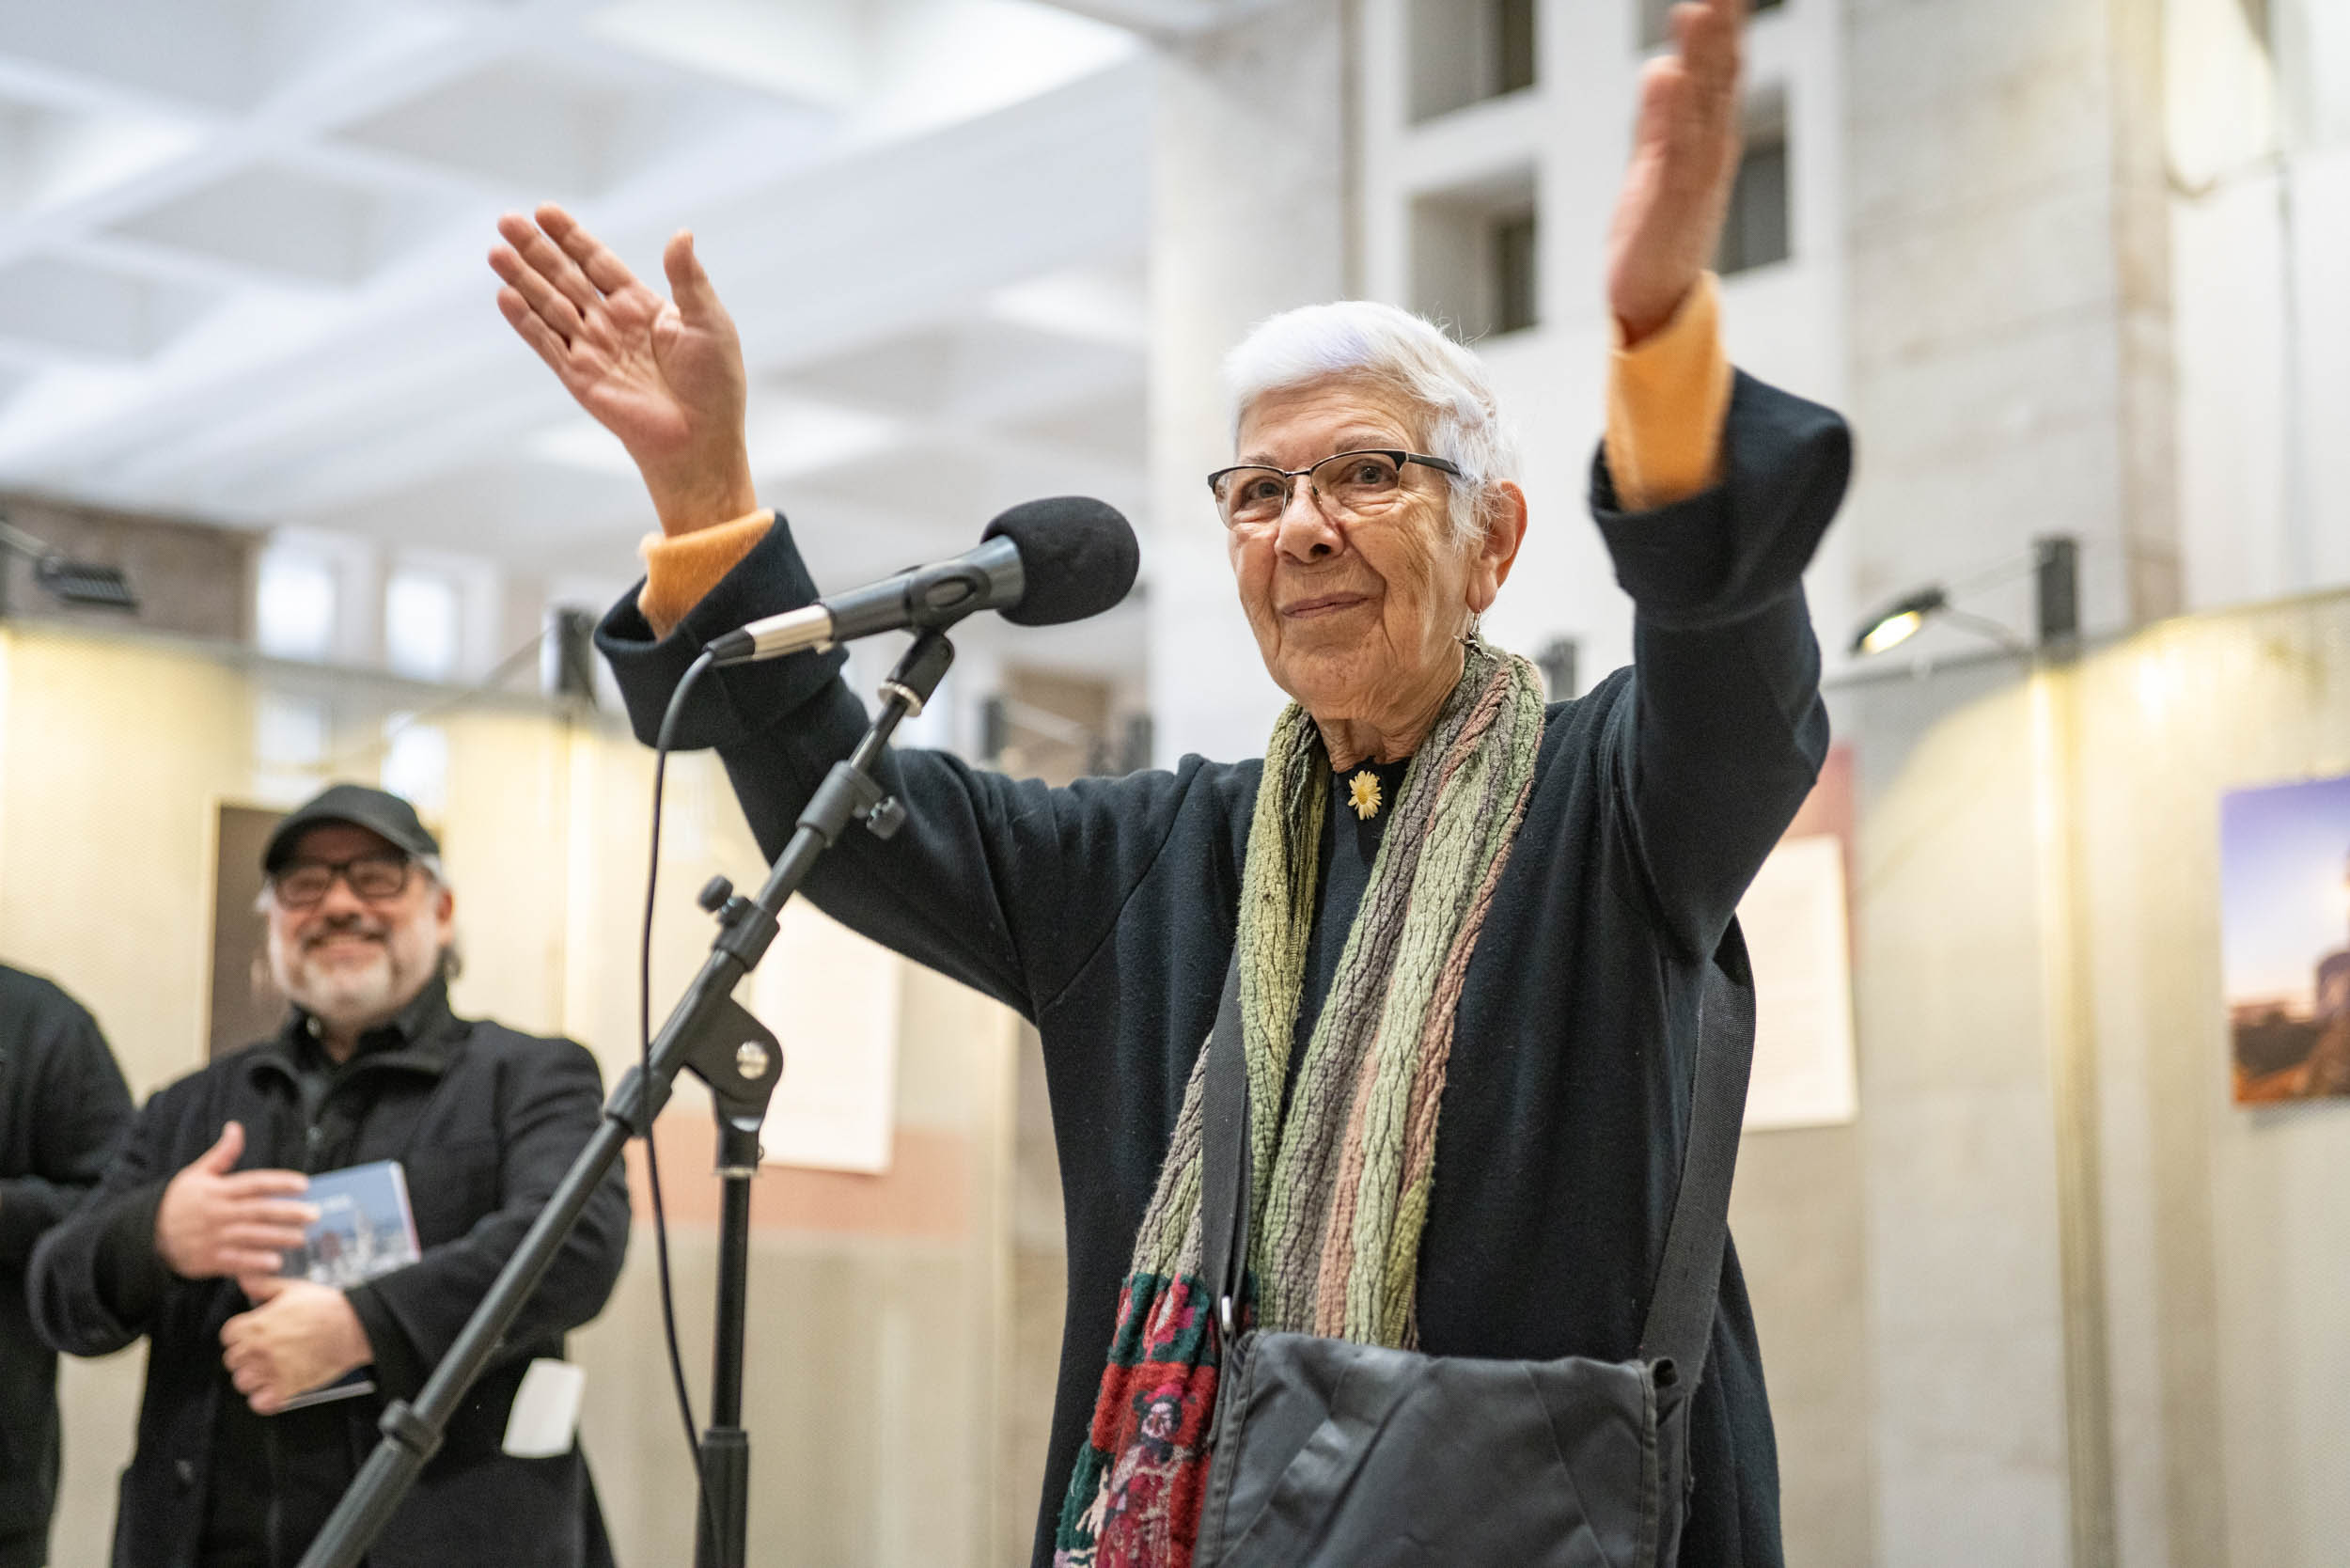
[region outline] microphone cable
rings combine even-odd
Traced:
[[[651,796],[651,823],[639,962],[640,1094],[650,1093],[651,1075],[651,954],[666,764],[689,692],[714,664],[713,654],[704,651],[689,666],[673,691],[657,734]],[[702,1467],[699,1436],[680,1347],[663,1193],[652,1120],[648,1118],[644,1138],[649,1188],[656,1232],[656,1261],[665,1342],[678,1409],[683,1425],[704,1525],[714,1546],[722,1549],[727,1538]]]

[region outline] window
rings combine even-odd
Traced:
[[[1494,332],[1506,333],[1532,327],[1537,321],[1537,231],[1535,215],[1530,212],[1495,219],[1489,240],[1495,306]]]
[[[1493,95],[1504,94],[1532,86],[1537,79],[1535,0],[1489,0],[1492,56]]]
[[[262,800],[299,801],[315,792],[320,784],[319,766],[326,758],[331,732],[331,714],[325,701],[283,692],[264,690],[257,695],[254,712],[254,791]]]
[[[1410,117],[1416,123],[1482,101],[1533,86],[1538,79],[1537,31],[1538,0],[1409,0],[1408,39]]]
[[[1412,211],[1412,306],[1466,342],[1531,327],[1541,321],[1539,227],[1531,169],[1520,169],[1447,190],[1426,193],[1415,199]]]
[[[317,557],[290,550],[271,549],[262,554],[257,575],[255,631],[257,644],[265,653],[283,658],[323,660],[331,651],[337,609],[337,581],[332,565]]]
[[[446,801],[449,751],[446,732],[437,726],[416,723],[413,713],[396,713],[386,716],[384,727],[384,744],[380,771],[381,787],[410,801],[421,814],[433,815],[444,809]]]
[[[1789,156],[1783,112],[1748,130],[1730,203],[1715,270],[1725,276],[1791,258]]]
[[[1668,15],[1676,0],[1639,0],[1641,15],[1640,41],[1644,48],[1653,48],[1665,42],[1669,37]],[[1781,8],[1785,0],[1750,0],[1749,12],[1759,14]]]
[[[445,681],[455,671],[459,651],[459,602],[455,585],[440,573],[402,568],[393,573],[385,588],[384,631],[386,662],[395,672],[422,681]]]

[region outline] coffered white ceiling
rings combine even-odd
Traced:
[[[231,523],[358,531],[396,547],[466,552],[543,574],[616,572],[650,515],[618,447],[581,416],[497,315],[485,257],[496,213],[552,197],[572,206],[633,264],[654,273],[665,236],[688,225],[743,330],[755,379],[752,441],[762,490],[800,516],[821,577],[845,579],[966,544],[995,509],[1031,494],[1083,490],[1140,509],[1151,36],[1211,24],[1248,0],[75,0],[0,4],[0,487]]]

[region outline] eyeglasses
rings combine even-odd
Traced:
[[[290,909],[306,909],[320,904],[338,877],[347,883],[355,896],[369,902],[382,902],[398,896],[407,886],[413,859],[403,855],[372,854],[337,862],[296,861],[272,874],[272,886],[277,903]]]
[[[1455,463],[1438,457],[1395,449],[1366,449],[1339,453],[1300,470],[1290,471],[1265,465],[1240,464],[1210,474],[1208,482],[1227,529],[1252,530],[1272,525],[1284,514],[1293,495],[1295,479],[1306,478],[1315,496],[1328,505],[1338,522],[1357,522],[1371,519],[1392,508],[1402,494],[1402,470],[1404,463],[1418,463],[1459,478],[1463,472]]]

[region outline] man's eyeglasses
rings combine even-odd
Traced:
[[[305,910],[321,902],[339,876],[362,901],[380,902],[395,898],[406,887],[414,862],[410,856],[395,854],[373,854],[336,862],[307,860],[291,862],[272,874],[271,882],[275,901],[283,907]]]
[[[1448,459],[1397,449],[1367,449],[1338,453],[1302,470],[1287,471],[1265,465],[1240,464],[1211,473],[1208,482],[1227,529],[1253,530],[1275,524],[1289,508],[1298,478],[1308,479],[1313,494],[1325,503],[1339,522],[1369,520],[1392,507],[1402,494],[1402,466],[1418,463],[1458,478],[1463,471]]]

